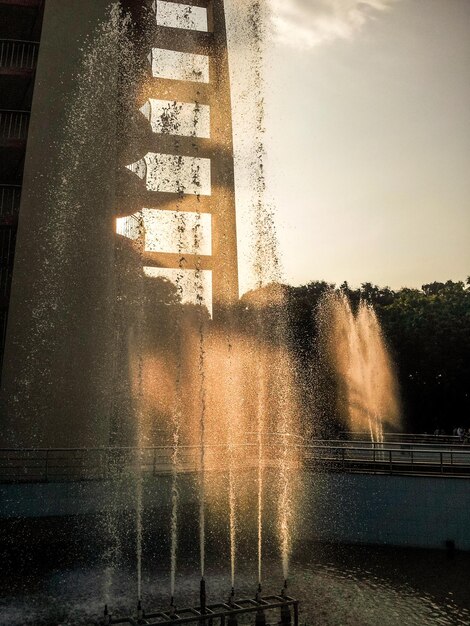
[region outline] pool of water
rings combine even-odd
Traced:
[[[301,601],[301,624],[320,626],[395,626],[470,625],[470,554],[457,552],[451,560],[444,552],[389,548],[311,544],[299,550],[293,559],[290,576],[290,593]],[[106,600],[114,616],[135,613],[136,595],[135,571],[132,559],[113,571],[95,562],[92,566],[76,561],[72,554],[54,553],[55,548],[37,553],[32,549],[29,558],[11,561],[0,577],[0,623],[4,626],[50,626],[87,624],[88,619],[100,617]],[[144,605],[153,610],[168,607],[168,574],[166,564],[144,557],[143,586]],[[182,557],[177,580],[176,602],[178,606],[197,605],[199,573],[193,554],[186,559]],[[225,556],[209,555],[206,576],[209,602],[227,598],[231,587]],[[252,597],[256,589],[256,562],[246,557],[238,566],[236,585],[238,597]],[[283,582],[278,560],[271,554],[264,563],[264,593],[279,592]],[[273,616],[269,623],[277,623],[277,616]]]

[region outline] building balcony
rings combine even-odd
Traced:
[[[15,184],[20,184],[22,180],[29,122],[29,113],[24,111],[0,110],[0,180]]]
[[[26,111],[0,110],[0,147],[5,148],[22,148],[25,146],[27,138],[29,125],[30,113]]]
[[[16,226],[19,210],[21,195],[21,185],[4,184],[0,184],[0,226]]]
[[[44,5],[44,0],[0,0],[0,39],[37,41],[40,39],[42,24],[42,17]]]
[[[14,262],[14,258],[16,242],[16,228],[0,228],[0,299],[4,300],[4,308],[8,307],[9,296],[10,292],[12,274]]]
[[[45,0],[0,0],[0,6],[24,7],[31,8],[39,8],[43,6]]]
[[[9,76],[25,76],[30,77],[36,68],[39,46],[37,42],[22,41],[16,40],[0,39],[0,76],[4,75]]]

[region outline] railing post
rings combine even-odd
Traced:
[[[153,455],[153,475],[155,478],[156,474],[156,460],[157,450],[158,449],[154,448]]]
[[[394,473],[393,472],[392,457],[392,451],[390,448],[389,453],[389,464],[390,474]]]
[[[443,453],[444,452],[440,451],[440,470],[442,474],[443,472]]]
[[[345,468],[345,447],[342,447],[342,465],[343,471]]]

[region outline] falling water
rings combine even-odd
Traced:
[[[47,200],[48,211],[37,226],[36,241],[40,242],[37,277],[28,296],[28,314],[23,319],[25,355],[15,381],[19,389],[11,395],[12,411],[18,427],[18,421],[40,411],[45,415],[52,413],[64,399],[77,411],[71,419],[78,421],[82,418],[80,396],[72,396],[76,389],[67,377],[68,341],[74,351],[73,339],[77,336],[76,328],[81,310],[76,303],[77,293],[86,310],[91,328],[105,323],[103,317],[93,317],[96,311],[100,311],[100,304],[90,299],[94,286],[81,284],[76,268],[89,254],[98,238],[96,223],[96,188],[105,195],[113,184],[108,168],[115,154],[116,130],[113,121],[121,103],[116,96],[116,78],[125,82],[136,73],[129,20],[122,12],[118,3],[109,7],[108,16],[84,44],[82,57],[74,76],[74,88],[64,104],[65,117],[61,143],[51,149],[51,171],[54,175],[47,178],[47,186],[41,185]],[[103,351],[96,354],[90,391],[93,395],[96,416],[108,415],[113,393],[109,372],[111,366]],[[103,285],[101,296],[105,297],[113,286],[111,280]],[[42,445],[43,432],[32,432],[38,446]],[[102,262],[112,264],[112,258],[106,258],[109,249],[102,249]],[[98,432],[102,423],[97,417],[94,425]]]
[[[134,341],[133,358],[136,363],[134,374],[134,382],[135,426],[136,430],[135,437],[136,445],[134,474],[135,478],[136,514],[136,559],[137,581],[137,597],[140,602],[142,597],[143,517],[143,483],[142,462],[144,441],[143,436],[145,391],[143,382],[144,370],[144,328],[145,324],[144,309],[144,278],[141,274],[137,283],[137,294],[139,305],[137,311],[134,333]],[[141,259],[145,248],[145,231],[141,224],[139,243]]]
[[[199,470],[199,520],[200,542],[200,560],[201,576],[204,577],[205,569],[205,466],[206,426],[205,422],[206,406],[205,357],[205,344],[203,322],[201,318],[199,333],[199,360],[200,392],[200,447]],[[198,280],[198,296],[197,294],[198,303],[202,309],[203,293],[202,282]]]
[[[181,308],[178,306],[175,318],[174,336],[178,344],[176,360],[175,395],[172,415],[173,427],[173,449],[171,461],[172,465],[171,510],[171,535],[170,594],[172,601],[175,593],[177,561],[178,533],[179,489],[178,481],[180,449],[180,436],[182,416],[182,380],[181,327]],[[183,275],[182,265],[183,251],[183,238],[186,228],[184,213],[180,212],[178,204],[176,217],[178,225],[178,252],[180,259],[180,267],[176,279],[177,295],[181,301],[183,293],[182,283]]]
[[[177,558],[178,542],[179,486],[178,484],[181,428],[182,422],[182,357],[181,344],[182,322],[182,312],[179,306],[175,316],[174,336],[178,345],[176,361],[175,392],[173,414],[173,445],[172,460],[171,515],[170,532],[171,536],[170,559],[170,597],[173,604],[176,587]],[[185,215],[180,205],[184,195],[184,188],[179,181],[179,190],[175,216],[177,225],[177,251],[179,259],[179,268],[175,281],[178,299],[182,302],[183,296],[183,288],[185,235],[187,227]],[[179,116],[181,109],[176,102],[167,105],[160,118],[162,134],[178,134],[181,123]],[[198,109],[196,105],[194,115],[193,124],[194,136],[198,121]]]
[[[264,474],[264,441],[263,443],[264,429],[265,399],[265,380],[263,368],[260,366],[258,384],[259,388],[258,395],[257,420],[257,441],[258,457],[257,480],[258,487],[257,492],[257,531],[258,543],[257,547],[258,559],[258,584],[261,585],[262,579],[262,557],[263,535],[263,520]]]
[[[291,395],[291,390],[290,372],[292,365],[288,356],[284,354],[278,377],[280,385],[281,393],[279,413],[279,432],[281,439],[281,448],[279,462],[279,489],[278,512],[278,527],[283,576],[286,582],[289,575],[289,566],[292,547],[292,535],[294,515],[292,496],[294,487],[293,482],[293,461],[295,457],[295,448],[292,441],[293,429],[293,403]],[[283,335],[286,335],[285,320],[281,319]]]
[[[398,429],[400,425],[400,404],[397,379],[376,313],[371,305],[361,300],[355,315],[345,294],[335,292],[328,295],[319,309],[319,324],[327,358],[332,363],[338,379],[340,412],[347,418],[351,430],[357,432],[369,431],[372,441],[379,443],[383,441],[384,424],[393,429]]]
[[[262,288],[269,279],[269,273],[270,263],[266,257],[271,251],[266,249],[272,242],[266,240],[265,222],[268,215],[264,199],[266,188],[264,168],[264,139],[265,129],[264,125],[263,76],[262,68],[263,62],[263,26],[261,6],[259,2],[255,1],[250,4],[248,11],[248,22],[249,42],[252,60],[252,85],[255,103],[255,128],[253,160],[251,164],[252,170],[252,183],[255,195],[254,200],[253,231],[255,255],[253,261],[257,289]],[[264,443],[266,404],[266,376],[264,360],[253,354],[257,367],[257,378],[258,392],[256,415],[257,441],[257,540],[258,566],[258,584],[262,583],[263,531],[264,469],[265,465],[265,447]],[[264,323],[261,305],[257,320],[259,333]]]
[[[254,411],[256,426],[256,456],[253,467],[256,484],[252,495],[257,507],[257,573],[260,584],[262,579],[264,529],[263,518],[267,492],[267,468],[270,464],[275,447],[267,438],[271,426],[276,422],[280,434],[281,452],[276,470],[279,498],[277,525],[284,573],[287,579],[291,545],[292,499],[289,437],[292,431],[291,399],[287,389],[280,392],[284,399],[275,410],[272,387],[283,389],[291,384],[288,372],[292,366],[287,357],[272,366],[277,353],[262,343],[266,323],[265,310],[273,304],[269,301],[259,303],[254,332],[246,333],[252,341],[252,349],[240,350],[242,365],[246,371],[245,388],[254,390],[253,411],[245,410],[245,414],[237,417],[233,411],[243,410],[234,403],[235,388],[233,370],[236,357],[233,346],[242,344],[245,338],[244,329],[234,338],[228,329],[224,338],[228,346],[228,376],[224,381],[219,370],[217,380],[217,394],[221,397],[224,386],[228,391],[223,410],[227,423],[221,416],[219,406],[209,405],[207,371],[214,354],[207,351],[214,346],[206,334],[203,270],[197,261],[193,287],[198,307],[197,356],[195,368],[198,379],[198,434],[199,532],[201,577],[205,575],[206,507],[211,489],[207,487],[207,441],[221,424],[227,424],[228,458],[228,494],[231,579],[235,585],[238,527],[242,522],[238,511],[236,474],[247,458],[238,452],[240,437],[253,428],[252,421]],[[261,290],[281,279],[273,212],[266,200],[265,163],[265,115],[263,95],[263,2],[250,0],[248,17],[251,51],[253,56],[251,97],[256,107],[253,157],[250,163],[252,188],[254,192],[254,270],[257,288]],[[133,472],[135,484],[135,562],[138,599],[142,597],[144,487],[142,469],[145,439],[143,410],[147,396],[156,395],[153,388],[148,395],[143,383],[149,347],[144,344],[144,277],[140,278],[137,287],[138,312],[128,332],[130,378],[133,384],[134,445]],[[178,548],[178,530],[180,499],[178,479],[180,467],[181,444],[184,433],[183,414],[189,423],[194,416],[183,412],[187,407],[184,401],[192,390],[183,389],[184,373],[192,368],[193,363],[183,363],[181,344],[173,343],[176,354],[176,373],[171,381],[173,404],[170,411],[162,411],[161,415],[171,415],[172,449],[171,461],[170,584],[171,597],[175,594]],[[70,177],[64,175],[63,184],[53,204],[58,212],[57,237],[63,239],[54,243],[61,259],[68,255],[76,234],[81,231],[75,205],[62,196],[70,191]],[[101,88],[101,82],[92,71],[87,78],[86,104],[83,94],[77,98],[74,109],[77,117],[70,132],[82,133],[86,115],[93,108],[90,88]],[[107,75],[107,64],[116,59],[124,60],[125,52],[114,53],[115,39],[125,41],[120,13],[114,8],[117,33],[103,32],[112,42],[113,54],[103,55],[98,77]],[[183,245],[182,235],[187,229],[184,214],[177,205],[176,215],[180,264],[175,287],[181,301],[183,293],[183,254],[187,252]],[[159,132],[171,135],[179,132],[177,103],[169,103],[163,113]],[[86,151],[85,158],[65,144],[63,152],[76,158],[70,167],[71,175],[78,170],[88,173],[93,154]],[[105,597],[108,601],[119,548],[117,541],[109,553],[105,579]],[[95,149],[97,135],[101,137],[99,124],[106,106],[96,107],[86,141]],[[61,284],[59,280],[56,286],[44,285],[43,307],[56,307],[61,295]],[[193,233],[192,255],[198,259],[201,247],[201,214],[197,213]],[[183,308],[178,306],[173,328],[175,340],[181,343]],[[275,327],[277,349],[282,350],[282,324]],[[201,110],[196,102],[194,114],[194,126],[198,127]],[[200,187],[199,171],[194,168],[192,184]],[[140,241],[140,263],[144,263],[145,242]],[[96,48],[90,63],[96,63],[100,55],[100,49]],[[79,179],[79,191],[92,187]],[[180,157],[173,159],[177,177]],[[103,99],[108,104],[114,100],[107,92]],[[41,321],[49,317],[42,311],[37,311]],[[109,531],[114,534],[116,528],[110,524]],[[180,185],[179,195],[186,191]]]
[[[239,408],[235,403],[235,411],[225,411],[227,435],[228,455],[228,493],[229,515],[230,560],[231,580],[232,589],[235,589],[236,558],[237,554],[237,509],[236,486],[237,459],[236,456],[236,428],[238,421],[238,417],[236,413]],[[234,404],[235,395],[237,391],[234,384],[233,372],[234,364],[230,323],[227,319],[227,372],[228,376],[227,387],[228,394],[227,403],[227,407]]]
[[[37,234],[43,253],[44,264],[33,295],[31,336],[27,342],[29,356],[25,362],[25,400],[32,390],[35,395],[35,411],[40,407],[39,395],[47,402],[54,398],[54,389],[69,391],[59,370],[65,358],[70,358],[67,347],[70,320],[73,320],[72,332],[75,337],[80,313],[77,306],[77,294],[86,307],[87,321],[91,327],[110,324],[109,330],[115,329],[119,314],[116,307],[116,284],[109,278],[101,284],[110,315],[107,321],[99,302],[87,300],[94,289],[82,290],[75,267],[90,255],[90,241],[97,242],[92,235],[97,231],[96,188],[109,192],[113,182],[110,165],[116,155],[116,145],[127,133],[125,126],[116,127],[114,120],[130,107],[131,94],[137,66],[129,16],[124,14],[118,2],[110,6],[107,16],[90,38],[84,42],[83,56],[74,81],[74,92],[64,108],[67,112],[62,137],[48,191],[48,219]],[[90,388],[95,404],[95,436],[99,436],[105,428],[104,416],[119,412],[115,392],[117,384],[116,348],[111,362],[106,359],[100,345],[88,366],[93,368],[90,380],[94,380],[94,388]],[[121,538],[114,498],[113,505],[104,515],[103,529],[108,547],[102,556],[105,563],[102,592],[105,602],[110,602],[114,576],[121,554]],[[102,249],[100,263],[114,267],[114,250]],[[81,397],[67,400],[81,410]],[[111,488],[120,488],[118,479]],[[92,311],[97,311],[99,316],[94,319]],[[81,414],[70,419],[81,420]],[[124,89],[116,90],[118,82]],[[42,409],[46,415],[51,409]]]
[[[233,589],[235,586],[236,556],[236,538],[237,528],[236,505],[236,489],[235,482],[236,470],[234,440],[233,433],[229,431],[229,495],[230,537],[230,552],[231,574],[231,584]]]
[[[292,530],[293,516],[291,463],[292,449],[289,438],[293,429],[294,406],[291,392],[293,363],[287,354],[283,354],[288,338],[288,324],[285,294],[280,285],[282,276],[273,209],[266,200],[265,156],[265,112],[263,68],[264,62],[264,44],[266,33],[266,6],[257,0],[250,3],[248,14],[253,77],[252,92],[256,108],[255,119],[254,158],[251,164],[255,197],[254,218],[254,245],[255,249],[254,268],[258,290],[272,284],[271,291],[264,306],[275,311],[275,317],[272,338],[279,351],[275,363],[268,363],[258,360],[258,394],[257,417],[258,445],[258,578],[261,585],[262,574],[264,475],[267,453],[265,440],[267,420],[276,427],[280,438],[280,453],[277,465],[278,500],[277,523],[279,546],[282,560],[284,579],[288,577],[289,561],[292,545]],[[279,395],[277,403],[267,396],[266,380],[268,373],[267,366],[271,372],[277,392],[270,391],[270,396]],[[267,321],[263,320],[263,305],[260,301],[259,327],[263,327]],[[266,415],[269,410],[274,411],[274,415]]]
[[[288,580],[291,539],[290,537],[291,527],[291,521],[290,517],[291,507],[290,497],[291,483],[289,473],[289,449],[288,438],[284,433],[282,444],[282,451],[280,461],[280,483],[279,512],[278,511],[279,521],[280,547],[284,580]]]
[[[205,359],[206,355],[205,344],[204,287],[202,270],[200,261],[201,241],[201,215],[198,211],[193,229],[193,253],[196,259],[196,267],[194,281],[194,287],[199,320],[198,327],[198,363],[199,387],[199,512],[200,573],[203,579],[205,572],[205,557],[206,495],[206,385]],[[192,174],[193,183],[196,188],[201,186],[199,167],[194,167]]]
[[[143,504],[142,500],[143,490],[140,462],[141,451],[139,447],[137,451],[136,484],[136,561],[137,583],[137,597],[140,601],[142,597],[142,536],[143,531],[142,516],[142,508]]]
[[[180,423],[180,415],[179,410],[175,417],[173,438],[172,469],[171,504],[171,554],[170,577],[170,597],[174,599],[175,591],[176,573],[177,563],[178,529],[179,488],[178,483],[179,455]]]
[[[197,311],[197,328],[189,326],[190,343],[195,345],[195,351],[189,348],[183,364],[181,344],[173,343],[176,356],[176,369],[172,382],[173,405],[170,411],[162,409],[162,415],[171,415],[172,448],[171,511],[170,531],[171,551],[170,591],[173,598],[175,593],[178,541],[180,447],[185,431],[182,421],[184,411],[194,411],[184,421],[193,424],[189,434],[198,449],[200,574],[204,578],[206,555],[206,507],[217,497],[207,474],[213,463],[213,451],[208,446],[224,427],[227,440],[227,457],[218,461],[228,472],[227,489],[229,516],[230,564],[232,587],[235,583],[237,551],[237,490],[236,477],[242,455],[237,451],[243,429],[252,430],[251,415],[238,416],[233,413],[242,410],[233,399],[237,394],[248,395],[252,392],[256,424],[256,478],[258,580],[262,581],[263,550],[267,468],[271,465],[275,476],[278,501],[276,524],[284,574],[287,579],[292,540],[293,504],[290,436],[294,430],[290,391],[292,362],[283,352],[286,340],[285,302],[270,297],[258,303],[251,351],[240,351],[256,382],[246,382],[251,392],[235,390],[233,375],[234,362],[238,355],[232,350],[244,333],[233,336],[230,323],[225,323],[223,339],[208,331],[201,254],[202,216],[196,209],[189,255],[187,237],[188,225],[177,201],[176,218],[180,267],[175,279],[179,301],[183,300],[183,273],[192,268],[186,266],[185,253],[195,260],[194,278],[191,288]],[[265,161],[265,114],[263,84],[265,9],[262,2],[249,0],[244,17],[251,57],[251,82],[250,97],[254,111],[250,172],[253,203],[253,264],[256,287],[261,291],[273,283],[281,283],[281,274],[273,210],[266,200]],[[193,160],[190,181],[184,173],[182,159],[176,156],[171,163],[171,173],[178,181],[179,198],[190,193],[198,194],[202,191],[201,176],[197,162]],[[157,125],[158,132],[172,136],[179,134],[182,109],[177,103],[168,103],[164,107]],[[138,591],[141,596],[142,542],[142,482],[137,480]],[[270,351],[266,312],[274,305],[278,310],[274,333],[274,352]],[[172,326],[176,342],[181,342],[183,309],[179,306]],[[212,378],[211,369],[218,354],[225,354],[225,378],[221,381],[220,370]],[[201,108],[196,102],[193,114],[193,136],[200,124]],[[275,425],[278,434],[278,443],[272,443],[268,435]],[[150,117],[152,106],[150,102],[146,110]],[[279,453],[276,462],[272,463],[274,452]],[[274,399],[277,394],[281,397],[277,404]]]

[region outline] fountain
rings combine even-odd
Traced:
[[[152,202],[117,220],[116,231],[127,254],[118,260],[127,279],[137,267],[132,300],[117,322],[128,348],[116,369],[130,371],[131,398],[126,405],[133,407],[133,437],[137,451],[134,466],[137,618],[117,618],[111,615],[112,568],[119,568],[117,561],[107,565],[105,623],[211,623],[216,620],[236,626],[238,617],[253,612],[257,624],[266,624],[266,615],[279,608],[281,624],[291,624],[291,607],[298,625],[298,602],[286,594],[296,505],[292,480],[300,465],[299,452],[291,440],[299,425],[299,410],[293,376],[293,362],[286,345],[288,330],[284,290],[275,286],[282,281],[272,207],[266,202],[264,172],[264,117],[262,67],[264,28],[263,4],[255,0],[246,5],[244,20],[255,88],[254,136],[250,168],[254,195],[252,214],[255,249],[253,267],[256,290],[251,306],[254,312],[248,327],[245,307],[232,297],[237,280],[233,254],[235,234],[228,228],[233,212],[232,173],[222,153],[231,151],[231,137],[219,128],[217,105],[199,102],[200,91],[194,101],[157,100],[149,86],[123,85],[144,100],[143,106],[136,106],[138,124],[164,145],[166,155],[140,147],[139,136],[124,137],[136,159],[126,164],[128,188],[123,197],[132,206],[144,198]],[[142,463],[146,445],[154,445],[156,432],[171,442],[169,547],[170,553],[169,610],[150,613],[144,611],[145,510]],[[194,453],[190,462],[197,490],[200,591],[198,608],[176,609],[177,577],[180,554],[178,540],[181,522],[180,487],[182,472],[188,471],[188,460],[182,457],[189,448]],[[206,598],[207,519],[220,507],[221,498],[228,506],[229,571],[232,591],[228,602],[209,604]],[[258,590],[254,599],[235,599],[239,533],[250,525],[242,511],[242,498],[256,502],[256,543]],[[150,62],[152,79],[207,83],[209,79],[203,56],[170,52],[153,47],[149,56],[142,54],[145,64]],[[276,532],[284,585],[281,595],[262,596],[265,500],[270,496],[265,487],[268,480],[275,491]],[[227,79],[223,2],[219,0],[212,6],[211,21],[215,20],[214,37],[220,38],[216,73],[219,90],[223,95]],[[155,2],[140,24],[151,40],[155,21],[160,32],[173,13],[166,3]],[[183,15],[175,8],[178,29],[205,28],[191,7]],[[221,205],[209,213],[202,208],[206,196]],[[213,143],[211,161],[205,155],[201,138]],[[173,198],[169,207],[160,208],[158,193]],[[242,484],[240,473],[252,469],[255,479]],[[180,149],[187,138],[192,141],[189,157]],[[206,278],[208,266],[212,271],[212,290]],[[172,303],[165,300],[174,285]],[[166,306],[170,313],[155,314]],[[246,433],[253,432],[254,415],[254,443]],[[218,176],[225,190],[218,190]]]
[[[349,430],[358,433],[369,432],[372,442],[383,443],[384,426],[397,431],[400,427],[400,406],[397,379],[393,364],[385,342],[378,318],[372,306],[361,300],[355,314],[346,295],[341,292],[333,292],[326,295],[319,309],[318,318],[325,358],[333,367],[339,386],[339,413],[346,418]]]
[[[292,353],[289,289],[283,283],[273,209],[265,179],[264,49],[267,1],[237,0],[232,3],[235,52],[245,56],[242,96],[238,104],[251,131],[235,133],[237,149],[232,144],[229,71],[223,0],[184,3],[144,0],[110,2],[108,16],[83,46],[74,95],[68,98],[63,136],[57,140],[54,167],[41,174],[36,192],[45,194],[35,213],[45,214],[32,248],[18,246],[31,274],[12,361],[18,365],[9,420],[17,455],[2,457],[3,472],[13,471],[22,481],[1,486],[6,493],[1,529],[4,560],[1,624],[116,624],[299,625],[299,597],[307,619],[320,623],[468,623],[468,612],[453,608],[448,597],[442,611],[430,597],[399,585],[412,559],[395,560],[385,551],[371,568],[364,545],[357,552],[344,545],[330,558],[336,542],[383,539],[396,492],[383,499],[378,476],[327,472],[329,456],[317,472],[317,455],[329,454],[329,446],[308,446],[304,468],[306,422],[320,417],[301,403],[306,396],[299,380],[317,393],[316,366],[304,373]],[[343,294],[330,294],[319,313],[325,360],[335,373],[341,412],[352,429],[367,430],[379,447],[385,427],[399,426],[395,376],[376,314],[366,302],[353,309]],[[252,290],[239,299],[234,162],[244,186],[237,202],[251,205]],[[85,1],[78,3],[54,2],[56,12],[88,9],[103,17],[104,2]],[[423,564],[424,575],[445,568],[437,559]],[[57,48],[52,48],[56,73],[65,75]],[[452,589],[467,578],[452,571]],[[78,51],[70,45],[74,69],[78,68]],[[390,571],[399,572],[399,583],[390,582]],[[52,25],[68,23],[55,14]],[[369,526],[368,507],[376,513]],[[46,119],[50,101],[41,106]],[[457,543],[455,563],[462,557]]]

